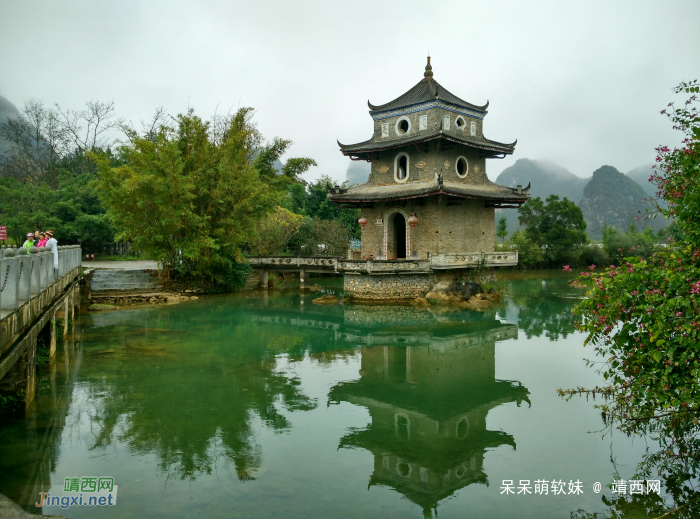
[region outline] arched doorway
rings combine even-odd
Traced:
[[[394,219],[394,231],[396,243],[396,259],[406,259],[406,222],[405,218],[402,213],[396,212]]]

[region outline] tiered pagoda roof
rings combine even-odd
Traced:
[[[530,186],[523,188],[512,188],[495,183],[487,179],[485,184],[480,185],[452,182],[444,182],[440,176],[432,180],[376,185],[368,182],[344,189],[337,187],[331,190],[328,196],[330,200],[338,204],[345,204],[350,206],[370,202],[419,198],[436,195],[445,195],[450,197],[466,199],[485,199],[487,204],[496,207],[506,207],[510,204],[521,205],[529,199],[528,191]]]
[[[470,138],[459,135],[456,131],[452,132],[439,129],[427,133],[404,138],[379,141],[372,139],[355,144],[346,145],[338,142],[342,153],[356,160],[371,160],[371,153],[409,145],[422,143],[439,139],[469,146],[480,150],[481,154],[489,158],[499,155],[511,155],[518,141],[508,144],[501,143],[487,139],[474,137]]]
[[[482,120],[487,113],[488,102],[481,106],[464,101],[447,90],[433,78],[432,68],[429,57],[423,79],[409,90],[394,100],[382,105],[374,105],[368,101],[371,117],[376,120],[438,107]],[[359,143],[346,145],[338,142],[341,152],[355,160],[371,160],[371,153],[413,144],[437,140],[439,139],[469,146],[480,150],[481,154],[486,157],[506,156],[513,153],[517,140],[511,144],[502,143],[481,137],[468,138],[456,129],[451,131],[437,128],[431,131],[404,138],[378,140],[374,138]]]
[[[374,105],[367,101],[372,115],[388,111],[429,102],[440,101],[458,107],[477,112],[483,115],[487,114],[488,101],[482,107],[465,101],[456,96],[440,85],[433,77],[432,68],[429,57],[424,74],[424,78],[408,91],[394,100],[382,105]]]
[[[494,183],[487,178],[480,184],[445,181],[441,172],[430,179],[410,180],[399,183],[376,184],[372,181],[345,189],[337,187],[329,192],[329,199],[337,204],[352,206],[379,201],[401,200],[438,195],[445,195],[455,198],[476,198],[486,200],[487,205],[498,207],[518,207],[527,201],[529,187],[511,188]],[[429,129],[413,132],[409,136],[381,137],[375,134],[371,139],[355,144],[338,144],[342,153],[354,160],[373,161],[379,152],[409,146],[428,149],[424,143],[436,142],[439,148],[448,149],[458,146],[465,146],[475,149],[482,158],[502,158],[513,153],[518,141],[508,144],[484,138],[482,132],[478,135],[471,135],[454,126],[446,130],[439,122]],[[463,100],[448,91],[433,78],[432,66],[428,57],[423,79],[402,95],[390,102],[380,105],[374,105],[368,101],[371,116],[376,121],[434,108],[438,108],[482,120],[487,113],[488,101],[483,105],[476,105]]]

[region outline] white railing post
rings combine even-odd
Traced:
[[[48,260],[48,256],[46,253],[46,247],[40,247],[36,256],[34,267],[37,283],[36,289],[39,291],[44,290],[48,285],[48,276],[47,272],[46,267]],[[33,287],[34,290],[34,284]]]
[[[58,262],[58,279],[62,278],[65,274],[65,256],[66,254],[64,250],[66,246],[57,246]]]
[[[7,310],[15,310],[18,306],[18,295],[19,291],[18,274],[18,263],[15,257],[16,249],[6,249],[4,257],[0,262],[0,309]]]
[[[27,249],[23,247],[22,249],[18,249],[18,256],[16,256],[17,268],[18,300],[28,301],[31,297],[31,256],[27,253]]]
[[[41,291],[40,274],[40,259],[38,253],[38,249],[34,246],[30,248],[30,256],[31,262],[29,272],[31,279],[31,283],[30,294],[37,294]]]

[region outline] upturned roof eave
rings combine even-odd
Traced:
[[[338,203],[355,203],[359,204],[364,203],[416,199],[425,197],[442,195],[466,199],[479,199],[501,203],[524,204],[531,197],[527,194],[519,195],[514,195],[495,193],[491,196],[487,194],[482,195],[458,193],[442,187],[424,193],[408,194],[393,196],[391,195],[383,197],[355,196],[348,194],[333,195],[332,193],[328,193],[328,198],[331,202]]]
[[[346,156],[370,153],[392,149],[408,145],[420,144],[426,142],[438,139],[443,139],[460,144],[475,148],[497,153],[510,154],[514,153],[514,149],[517,142],[506,144],[486,139],[482,141],[477,141],[462,139],[439,130],[438,132],[416,138],[416,137],[380,142],[369,140],[363,142],[350,145],[345,145],[337,141],[341,152]]]
[[[368,105],[370,108],[369,112],[370,116],[380,115],[384,113],[398,111],[396,110],[408,109],[436,101],[449,105],[458,109],[465,109],[485,115],[488,114],[489,101],[483,106],[472,105],[469,103],[464,102],[463,104],[453,102],[439,98],[432,99],[393,107],[392,105],[387,108],[377,108],[379,107],[371,108],[374,106],[368,100]]]
[[[431,77],[425,77],[411,88],[393,100],[381,105],[375,105],[368,101],[368,106],[372,115],[386,111],[402,109],[417,105],[431,101],[441,101],[454,106],[468,109],[483,113],[487,113],[486,109],[489,104],[488,100],[485,105],[480,106],[465,101],[450,92]]]

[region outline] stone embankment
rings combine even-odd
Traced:
[[[92,270],[89,280],[90,293],[89,298],[92,304],[87,309],[91,311],[105,311],[127,306],[165,304],[175,304],[199,299],[200,290],[185,290],[184,293],[168,291],[161,286],[157,277],[157,269],[143,267],[154,267],[143,262],[135,262],[121,261],[103,265]],[[89,261],[86,265],[90,265]]]
[[[457,306],[468,309],[478,310],[490,307],[497,303],[501,300],[501,294],[493,289],[486,291],[477,283],[471,282],[449,282],[445,281],[436,284],[423,298],[416,298],[416,303],[421,304],[428,304],[433,303],[437,304]]]
[[[31,519],[37,517],[37,515],[26,512],[18,505],[4,495],[0,494],[0,517],[7,519]],[[41,517],[57,519],[68,519],[64,516],[52,515],[43,515]]]
[[[486,309],[498,303],[502,298],[501,294],[494,289],[484,290],[480,284],[473,282],[446,280],[429,283],[423,282],[418,286],[408,286],[404,289],[396,290],[395,287],[409,280],[410,278],[398,279],[394,278],[386,281],[373,281],[371,293],[364,293],[359,298],[356,292],[346,293],[345,300],[355,303],[382,303],[387,304],[404,303],[411,303],[415,305],[446,305],[476,310]],[[393,286],[389,289],[395,295],[395,299],[388,299],[381,293],[374,295],[382,290],[384,282]],[[316,304],[329,304],[322,298],[312,301]],[[417,276],[412,276],[414,282]]]

